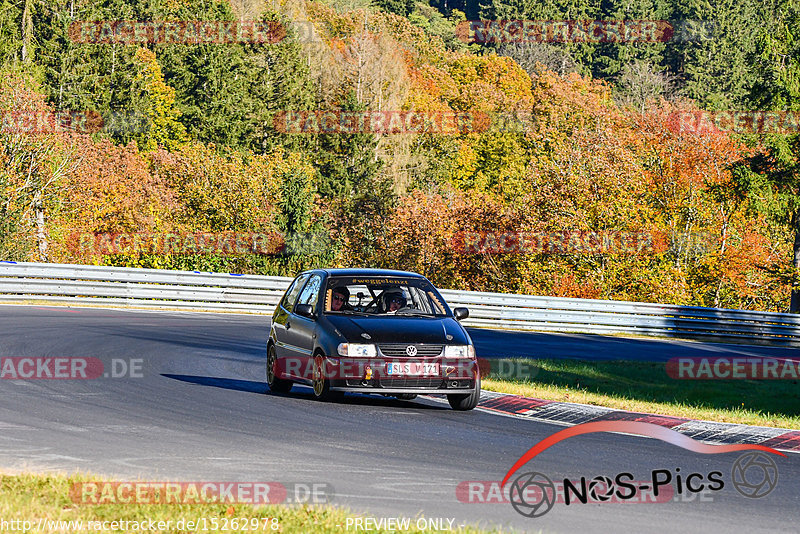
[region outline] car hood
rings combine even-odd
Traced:
[[[468,344],[468,338],[459,324],[452,318],[388,317],[377,317],[334,315],[327,315],[328,321],[350,342],[393,343],[427,343],[450,344]],[[369,339],[362,336],[365,332]],[[451,339],[446,338],[451,335]]]

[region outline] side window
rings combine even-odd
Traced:
[[[432,312],[437,315],[446,315],[447,312],[445,307],[442,302],[437,297],[435,292],[429,289],[426,294],[430,297],[430,302],[433,308]]]
[[[310,304],[314,310],[317,304],[320,290],[322,277],[318,275],[313,275],[305,286],[296,304]]]
[[[309,275],[307,274],[302,274],[296,278],[285,295],[280,304],[284,309],[288,310],[292,309],[297,296],[303,286],[304,282],[308,279]]]
[[[422,289],[415,287],[410,287],[408,288],[411,298],[411,304],[409,304],[410,307],[415,308],[429,314],[435,313],[431,310],[430,301],[426,294],[424,293]]]

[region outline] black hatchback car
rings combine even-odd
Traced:
[[[273,315],[267,350],[267,382],[272,392],[288,392],[294,382],[312,385],[315,397],[325,400],[340,396],[345,392],[375,393],[409,400],[420,394],[444,394],[455,410],[471,410],[477,405],[480,394],[480,375],[473,344],[467,332],[458,321],[469,316],[466,308],[449,309],[441,295],[425,277],[411,272],[371,269],[320,269],[304,272],[297,276],[282,298]]]

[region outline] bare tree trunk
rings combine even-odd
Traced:
[[[45,225],[45,217],[44,208],[40,200],[36,200],[34,204],[34,209],[37,231],[36,235],[38,244],[39,260],[42,262],[48,262],[48,244]]]
[[[728,219],[726,216],[722,229],[722,241],[721,246],[719,252],[720,257],[723,257],[726,250],[727,239],[728,231],[727,233],[728,225]],[[720,292],[723,281],[722,277],[720,277],[715,291],[714,298],[714,307],[720,307]]]
[[[31,59],[31,41],[33,28],[32,19],[32,4],[33,0],[25,0],[22,21],[22,37],[23,41],[22,52],[22,59],[23,63],[30,63]]]

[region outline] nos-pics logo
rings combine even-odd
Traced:
[[[513,508],[523,516],[531,518],[540,517],[549,512],[557,502],[567,505],[581,503],[624,502],[637,499],[640,503],[642,493],[647,492],[657,498],[666,491],[680,495],[722,490],[725,486],[724,474],[720,471],[686,473],[677,468],[652,470],[647,480],[635,481],[633,473],[623,472],[613,476],[599,475],[589,479],[582,477],[578,480],[565,479],[555,484],[546,474],[533,471],[522,473],[515,477],[509,486],[509,500]],[[741,451],[747,451],[737,458],[731,469],[730,480],[735,489],[743,496],[749,498],[760,498],[766,496],[776,487],[778,480],[778,467],[768,453],[784,456],[781,452],[769,447],[751,444],[727,445],[712,445],[704,444],[668,428],[648,423],[620,421],[607,421],[581,424],[561,431],[539,442],[526,452],[510,469],[501,483],[503,487],[520,468],[544,450],[569,437],[596,432],[621,432],[652,437],[701,454],[716,454]]]

